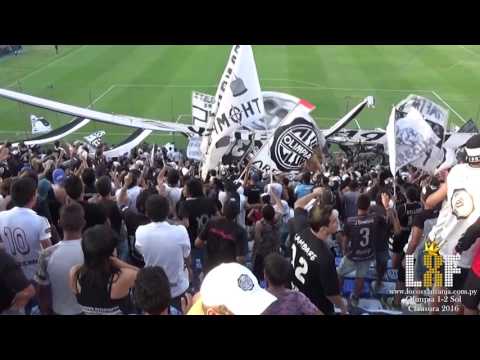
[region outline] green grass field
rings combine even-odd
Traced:
[[[480,83],[480,46],[253,46],[262,90],[276,90],[304,98],[318,106],[313,114],[321,128],[326,128],[367,95],[376,96],[376,109],[366,109],[357,120],[363,129],[385,127],[391,106],[412,93],[425,96],[450,109],[450,123],[460,125],[471,117],[478,122],[480,110],[478,91]],[[83,107],[90,106],[95,110],[170,121],[191,122],[191,91],[195,90],[214,94],[232,46],[60,46],[60,54],[56,55],[53,46],[24,46],[25,51],[17,57],[11,56],[0,59],[0,87],[19,91]],[[29,114],[44,115],[56,127],[70,121],[69,117],[23,105],[0,98],[0,139],[16,139],[25,137],[30,131]],[[80,138],[95,130],[102,129],[108,132],[107,142],[119,142],[134,130],[132,129],[95,123],[70,136],[69,140]],[[172,141],[183,144],[183,137],[176,134],[162,134],[149,137],[147,141],[163,142]]]

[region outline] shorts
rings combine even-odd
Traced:
[[[372,260],[361,261],[357,262],[351,260],[344,256],[341,261],[338,268],[337,267],[337,272],[340,277],[343,277],[353,271],[356,271],[356,278],[365,278],[369,270]]]
[[[480,302],[480,278],[473,271],[469,271],[469,272],[465,281],[463,289],[466,290],[476,290],[476,292],[471,294],[467,293],[462,295],[462,303],[466,308],[474,310],[477,309]]]
[[[405,245],[408,243],[409,233],[409,232],[402,231],[399,235],[394,235],[393,237],[389,238],[389,249],[392,253],[399,254],[403,254]]]

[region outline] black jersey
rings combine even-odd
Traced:
[[[299,290],[305,295],[325,314],[334,314],[334,309],[333,304],[328,300],[327,296],[334,296],[340,294],[334,256],[325,242],[313,235],[308,224],[307,213],[304,209],[295,209],[295,216],[293,220],[294,234],[292,241],[292,264],[294,272],[292,286],[295,290]]]
[[[421,202],[413,202],[411,203],[405,203],[397,207],[397,211],[399,219],[400,224],[402,228],[402,230],[406,230],[410,231],[410,229],[413,225],[415,216],[421,213],[423,209]]]
[[[385,222],[382,222],[379,216],[371,214],[347,218],[344,228],[344,233],[348,240],[346,257],[353,261],[364,261],[372,259],[375,253],[375,246],[379,241],[376,237],[383,236],[384,230],[381,225],[385,226]]]

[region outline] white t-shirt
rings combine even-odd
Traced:
[[[442,208],[439,214],[437,222],[429,234],[429,238],[439,243],[443,241],[443,245],[440,245],[440,254],[443,256],[454,254],[454,249],[460,238],[466,231],[480,216],[480,168],[474,168],[466,164],[459,164],[452,168],[447,179],[448,190],[447,199],[443,204]],[[461,254],[461,258],[458,266],[465,268],[470,268],[473,256],[477,248],[479,241],[477,244]]]
[[[36,214],[36,212],[27,208],[14,207],[13,209],[6,211],[0,212],[0,236],[4,244],[5,250],[16,259],[21,266],[24,273],[27,279],[32,280],[37,269],[37,265],[39,254],[42,248],[40,241],[49,240],[51,236],[51,230],[50,225],[47,219]]]
[[[69,272],[72,267],[79,264],[83,264],[84,260],[83,252],[81,246],[81,239],[76,240],[70,240],[62,241],[53,246],[41,251],[38,262],[38,269],[34,279],[38,284],[46,286],[51,285],[52,301],[52,306],[54,313],[62,315],[73,315],[81,313],[82,310],[76,299],[76,298],[69,285]]]
[[[177,203],[180,199],[182,194],[182,188],[175,187],[171,187],[166,184],[165,183],[166,194],[167,192],[167,197],[169,200],[174,209]]]
[[[138,186],[135,186],[127,190],[128,203],[128,207],[133,210],[138,212],[138,208],[137,210],[136,205],[137,198],[141,192],[142,188]],[[121,189],[118,189],[116,193],[116,197],[117,201],[118,201]]]
[[[171,295],[173,299],[188,290],[189,282],[188,271],[183,260],[189,256],[191,248],[189,236],[186,228],[182,225],[171,225],[166,222],[159,222],[140,226],[136,231],[136,248],[143,257],[145,262],[145,266],[159,266],[163,268],[169,280],[171,289]]]
[[[240,199],[240,211],[238,216],[237,217],[237,224],[244,228],[247,226],[245,225],[246,209],[247,197],[243,195],[243,187],[241,193],[238,188],[237,191],[239,193]],[[227,193],[223,191],[220,191],[218,196],[219,200],[222,204],[223,207],[224,205],[227,197]]]

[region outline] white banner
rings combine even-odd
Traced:
[[[432,173],[443,157],[443,152],[436,145],[440,140],[433,130],[425,120],[420,112],[413,107],[407,114],[400,112],[395,112],[395,170],[399,170],[408,164],[414,164],[416,167]],[[389,145],[389,153],[392,151]]]
[[[103,130],[99,130],[101,131],[97,131],[89,135],[84,137],[85,141],[90,145],[95,148],[101,144],[103,138],[106,134],[107,133]]]
[[[301,170],[306,160],[310,159],[313,154],[313,149],[317,146],[323,147],[325,143],[323,136],[316,126],[314,121],[309,114],[313,110],[314,106],[305,101],[301,101],[297,107],[284,119],[267,142],[257,153],[253,158],[252,165],[263,171],[284,172],[297,172]]]
[[[339,133],[346,126],[359,115],[366,106],[370,108],[375,108],[375,100],[373,96],[368,96],[357,105],[349,112],[345,115],[339,120],[329,129],[323,131],[324,136],[328,139],[328,138],[333,136]]]
[[[52,128],[50,124],[46,119],[42,117],[38,117],[32,114],[30,117],[32,132],[33,135],[46,133],[52,131]]]
[[[418,110],[422,115],[425,120],[430,125],[437,136],[440,139],[437,145],[440,149],[445,138],[449,113],[448,110],[427,98],[416,95],[409,95],[406,99],[403,100],[397,105],[397,109],[403,112],[408,113],[413,108]]]
[[[389,162],[390,170],[393,176],[397,175],[396,174],[396,146],[395,127],[396,111],[395,107],[393,107],[390,115],[389,120],[386,131],[387,140],[388,146]]]
[[[216,103],[217,105],[215,117],[210,119],[207,131],[211,135],[202,141],[201,151],[205,150],[205,143],[208,143],[206,155],[202,170],[202,176],[205,177],[209,170],[214,169],[220,164],[222,157],[229,148],[232,140],[232,134],[243,126],[254,126],[255,122],[264,116],[264,104],[252,49],[251,45],[235,45],[232,50],[226,67],[217,90],[216,97]]]
[[[133,133],[127,140],[120,145],[113,149],[103,152],[107,159],[109,159],[122,156],[130,153],[131,149],[137,146],[145,140],[152,132],[152,130],[143,130],[139,129]]]
[[[200,128],[206,129],[208,124],[209,117],[212,112],[214,108],[215,102],[215,96],[210,95],[194,91],[192,93],[192,121],[194,126]]]
[[[201,136],[193,136],[189,138],[189,140],[188,145],[186,153],[188,159],[200,161],[202,160],[202,153],[200,149],[201,140]]]

